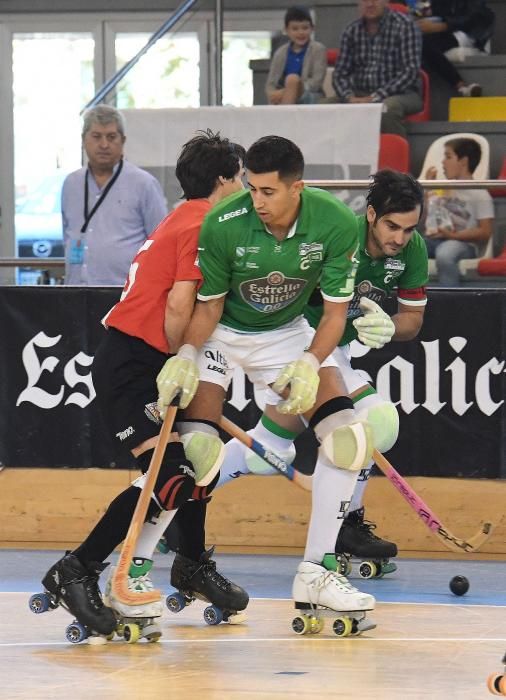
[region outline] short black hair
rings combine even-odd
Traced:
[[[185,198],[189,200],[208,197],[214,191],[219,176],[230,179],[236,176],[245,157],[245,149],[241,146],[221,137],[219,132],[215,133],[208,129],[197,132],[194,137],[184,144],[178,159],[175,172],[177,178],[181,185]]]
[[[451,139],[445,142],[445,147],[451,148],[459,159],[466,157],[468,158],[468,167],[470,172],[474,173],[481,159],[482,153],[480,144],[475,140],[471,138],[467,138],[459,138]]]
[[[289,26],[287,25],[292,21],[300,22],[307,21],[313,26],[313,21],[309,10],[306,6],[300,5],[296,5],[288,8],[285,14],[284,20],[284,24],[285,28]]]
[[[377,220],[390,213],[405,213],[413,210],[420,205],[420,217],[423,211],[424,197],[423,188],[413,176],[389,169],[383,169],[376,172],[372,177],[372,182],[369,187],[367,197],[367,205],[372,206],[375,211]]]
[[[246,169],[256,174],[261,174],[271,172],[278,172],[280,180],[294,180],[301,179],[304,171],[304,159],[301,151],[297,145],[286,138],[274,135],[270,135],[261,138],[251,145],[247,151],[244,162]]]

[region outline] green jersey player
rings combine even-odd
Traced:
[[[383,452],[392,448],[398,436],[399,421],[395,406],[378,395],[373,387],[366,383],[361,373],[351,368],[349,343],[357,338],[370,348],[379,348],[391,340],[406,341],[415,338],[422,325],[426,301],[425,285],[428,277],[427,251],[423,239],[415,229],[421,215],[423,203],[423,190],[411,176],[383,169],[375,174],[368,192],[366,214],[358,217],[359,250],[354,295],[349,305],[345,330],[338,346],[333,353],[356,411],[367,419],[373,429],[375,447]],[[394,569],[394,565],[385,560],[397,554],[396,544],[377,538],[372,532],[373,526],[365,520],[362,505],[363,494],[372,465],[371,461],[361,472],[345,519],[337,539],[336,552],[373,560],[373,566],[364,566],[361,570],[367,575],[380,575]],[[272,396],[268,394],[265,412],[257,426],[250,433],[253,438],[290,463],[295,455],[293,440],[301,429],[293,418],[280,417],[271,404]],[[247,473],[272,474],[276,471],[235,439],[228,443],[218,486]],[[304,314],[313,327],[317,327],[322,315],[322,297],[317,289],[310,298]],[[398,312],[390,318],[381,308],[383,300],[397,290]]]
[[[158,376],[159,404],[162,411],[178,395],[191,429],[201,437],[202,452],[191,459],[218,460],[222,457],[213,448],[226,391],[235,368],[240,366],[254,383],[272,390],[272,410],[301,426],[299,416],[303,416],[321,441],[313,482],[313,505],[304,559],[299,566],[292,586],[296,607],[312,610],[312,616],[296,618],[295,631],[320,631],[319,608],[345,613],[346,622],[337,626],[345,634],[371,628],[365,614],[375,606],[374,598],[353,588],[345,578],[323,566],[326,555],[335,551],[336,540],[360,470],[369,463],[373,448],[372,431],[367,421],[357,416],[332,354],[344,331],[348,304],[353,295],[358,237],[356,217],[346,206],[327,193],[303,187],[303,155],[293,142],[278,136],[267,136],[251,145],[244,159],[250,191],[236,195],[206,217],[199,240],[199,262],[204,278],[195,310],[177,356],[169,359]],[[301,313],[318,284],[321,290],[323,313],[314,331]]]

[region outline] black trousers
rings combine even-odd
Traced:
[[[422,66],[429,74],[436,73],[440,75],[449,83],[454,87],[462,81],[462,77],[455,67],[444,54],[447,51],[460,45],[452,32],[441,32],[441,33],[427,34],[423,34],[422,55]]]

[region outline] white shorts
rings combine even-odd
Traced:
[[[347,345],[339,346],[333,351],[332,356],[342,375],[348,394],[352,393],[358,389],[370,383],[370,378],[360,370],[352,368],[351,363],[351,353],[350,346],[348,343]]]
[[[241,367],[252,383],[264,389],[276,380],[281,370],[289,363],[299,358],[312,342],[315,332],[303,317],[299,317],[289,324],[275,330],[256,333],[242,333],[219,324],[199,353],[198,360],[200,380],[220,385],[227,390],[236,367]],[[331,354],[320,366],[324,367],[337,367],[335,360]]]

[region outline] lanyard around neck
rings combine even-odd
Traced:
[[[81,228],[80,232],[85,233],[89,224],[89,223],[96,212],[105,199],[110,190],[120,175],[123,165],[123,159],[121,159],[117,169],[113,176],[109,181],[103,191],[100,197],[96,202],[90,212],[88,208],[89,189],[88,182],[88,175],[89,169],[87,168],[85,175],[84,198],[84,222]]]

